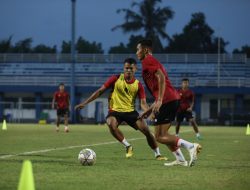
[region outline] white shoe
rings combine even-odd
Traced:
[[[190,156],[189,166],[191,167],[195,165],[195,161],[197,160],[197,154],[200,153],[202,146],[197,143],[193,143],[194,147],[189,150],[188,149]]]
[[[64,130],[67,134],[69,131],[68,127],[65,127]]]
[[[166,166],[178,166],[176,165],[184,166],[188,166],[188,162],[186,161],[182,161],[176,160],[172,162],[167,162],[163,164]]]

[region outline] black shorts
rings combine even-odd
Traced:
[[[65,117],[63,116],[67,115],[68,117],[69,113],[69,109],[67,108],[65,109],[57,109],[57,116]]]
[[[175,120],[176,115],[179,105],[179,100],[174,100],[176,101],[172,101],[165,104],[161,104],[163,105],[160,107],[159,113],[155,115],[154,125],[166,124],[170,123]]]
[[[107,120],[107,118],[112,116],[115,117],[118,123],[119,126],[122,122],[125,122],[130,126],[134,128],[136,130],[138,130],[138,128],[136,124],[136,122],[138,119],[139,113],[137,111],[127,112],[120,112],[113,111],[109,112],[106,118]]]
[[[188,111],[184,111],[182,112],[178,112],[177,115],[177,120],[178,122],[182,122],[184,119],[185,117],[186,121],[188,121],[193,118],[193,116],[192,112]]]

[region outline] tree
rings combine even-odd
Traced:
[[[173,18],[174,14],[170,7],[165,7],[161,8],[160,6],[156,6],[162,1],[160,0],[144,0],[140,3],[135,2],[131,4],[131,8],[137,7],[137,10],[123,9],[119,9],[118,8],[117,13],[121,13],[121,12],[125,13],[125,22],[112,28],[112,31],[119,29],[122,29],[124,33],[133,32],[137,32],[143,30],[145,31],[144,38],[147,38],[153,40],[153,46],[154,52],[160,53],[164,50],[160,41],[160,38],[170,40],[170,36],[166,33],[166,29],[167,23],[169,20]]]
[[[78,53],[100,53],[102,54],[104,52],[102,48],[102,44],[100,43],[92,42],[92,43],[86,40],[82,37],[79,37],[76,43],[76,49]],[[61,53],[70,53],[71,51],[71,41],[68,42],[64,41],[62,43],[61,50],[62,48]]]
[[[130,53],[128,47],[127,49],[127,45],[126,47],[123,43],[121,43],[117,46],[114,46],[110,47],[109,52],[109,54],[113,54],[126,53]]]
[[[61,53],[70,53],[71,51],[71,42],[69,42],[71,41],[67,42],[63,40],[61,47]]]
[[[78,52],[79,53],[101,53],[101,54],[105,51],[103,51],[101,43],[99,43],[95,42],[95,41],[91,43],[92,42],[88,42],[88,41],[81,37],[79,37],[76,44],[76,49]]]
[[[31,39],[33,38],[26,38],[26,39],[18,41],[12,49],[11,52],[14,53],[30,53],[32,50],[31,45],[33,40]]]
[[[7,53],[11,51],[12,46],[11,43],[12,37],[11,35],[8,39],[2,40],[0,42],[0,53]]]
[[[242,55],[242,53],[247,55],[248,58],[250,58],[250,46],[249,45],[246,45],[242,46],[240,50],[238,49],[234,49],[233,52],[234,54],[238,54],[241,53]]]
[[[200,13],[196,13],[192,14],[192,17],[189,23],[183,28],[183,32],[180,34],[176,34],[174,35],[172,40],[169,44],[166,50],[169,53],[217,53],[218,51],[218,42],[219,38],[214,36],[214,31],[206,22],[205,16],[203,13],[199,12]],[[222,38],[220,38],[220,41],[221,53],[225,53],[226,52],[225,48],[228,43]]]
[[[145,38],[141,35],[136,36],[132,35],[131,35],[129,39],[129,43],[126,45],[125,45],[122,43],[121,42],[118,46],[114,46],[110,48],[109,53],[134,53],[136,50],[137,42]]]
[[[36,46],[32,49],[32,53],[56,53],[57,49],[56,46],[50,47],[43,44],[40,44]]]

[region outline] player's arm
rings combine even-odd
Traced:
[[[141,108],[143,111],[147,111],[149,108],[149,107],[147,103],[145,97],[144,99],[140,99],[140,104]]]
[[[90,96],[84,101],[81,103],[75,106],[76,111],[77,109],[81,109],[83,108],[89,103],[93,101],[102,95],[103,93],[106,89],[105,85],[101,85],[103,86],[101,87],[97,90]]]
[[[68,103],[68,109],[71,110],[70,97],[68,94],[68,101],[67,99]]]
[[[140,81],[138,84],[138,96],[140,100],[140,105],[142,110],[145,111],[149,109],[149,107],[146,101],[146,97],[145,90],[142,84],[141,83]]]
[[[164,94],[165,90],[165,77],[163,73],[159,68],[155,73],[156,79],[157,77],[158,91],[159,89],[158,94],[158,96],[152,108],[153,113],[155,113],[159,112],[160,107],[161,107]]]
[[[117,80],[120,77],[116,75],[111,76],[98,90],[96,90],[90,97],[89,96],[86,100],[79,104],[75,106],[75,109],[81,109],[83,108],[89,103],[101,96],[105,90],[109,88],[113,85],[114,85]]]
[[[191,111],[192,112],[194,104],[194,94],[192,94],[192,98],[191,101],[190,106],[187,110],[187,111]]]

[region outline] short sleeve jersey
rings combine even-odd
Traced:
[[[167,103],[175,100],[179,100],[180,98],[179,94],[178,93],[174,87],[172,85],[168,77],[167,71],[165,69],[162,64],[151,55],[148,55],[142,62],[142,76],[145,83],[148,89],[152,95],[157,101],[158,97],[159,90],[157,76],[156,78],[155,73],[159,70],[161,70],[165,77],[165,90],[163,98],[163,103]]]
[[[54,98],[56,103],[57,101],[57,109],[67,109],[69,106],[69,95],[68,93],[64,91],[65,92],[62,92],[58,91],[54,93]]]

